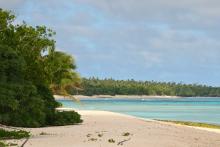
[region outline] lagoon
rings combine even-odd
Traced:
[[[122,98],[124,99],[118,98],[93,98],[81,99],[79,103],[71,100],[57,100],[62,103],[64,107],[73,108],[79,110],[102,110],[116,112],[124,114],[132,115],[132,116],[150,119],[170,120],[187,121],[200,122],[214,124],[220,124],[220,98],[207,98],[192,97],[188,98],[177,98],[173,99],[167,98],[160,98],[140,99],[134,98],[135,99],[128,98],[130,99]]]

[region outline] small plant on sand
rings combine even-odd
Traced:
[[[0,147],[7,147],[7,146],[4,142],[0,141]]]
[[[124,132],[122,135],[123,136],[127,136],[132,135],[128,132]]]
[[[115,140],[113,139],[109,139],[108,142],[111,143],[115,143]]]
[[[191,126],[196,127],[213,128],[211,129],[220,129],[220,125],[210,124],[197,122],[193,122],[181,121],[165,120],[157,120],[160,121],[172,123],[183,125]]]
[[[97,141],[97,138],[90,138],[89,141]]]
[[[14,131],[10,131],[2,129],[0,129],[0,139],[17,139],[26,138],[30,137],[30,132],[29,132],[22,130]]]
[[[98,134],[98,137],[102,137],[104,135],[102,134]]]
[[[49,135],[49,134],[45,132],[41,132],[40,135]]]
[[[14,143],[8,143],[8,145],[9,147],[14,146],[18,146],[18,144]]]

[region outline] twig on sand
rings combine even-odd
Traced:
[[[118,142],[117,146],[118,145],[123,145],[124,142],[131,140],[131,138],[127,139],[126,139],[122,141]]]
[[[25,143],[26,144],[29,139],[30,138],[26,138],[26,139],[21,146],[22,147],[24,147]]]

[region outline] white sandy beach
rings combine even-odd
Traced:
[[[178,96],[157,96],[141,95],[117,95],[113,96],[109,95],[95,95],[91,96],[79,95],[73,95],[73,97],[80,100],[80,99],[91,98],[119,98],[124,99],[122,98],[131,99],[148,99],[163,98],[172,98],[170,99],[178,98],[182,98]],[[54,95],[54,97],[56,100],[67,99],[71,99],[70,97],[66,96],[58,95]]]
[[[153,121],[142,120],[134,117],[116,113],[103,111],[79,111],[84,121],[82,124],[78,125],[65,126],[27,129],[26,130],[30,131],[33,135],[28,141],[25,145],[25,147],[112,147],[116,146],[133,147],[137,146],[140,147],[220,147],[220,131],[216,131],[211,129],[203,130],[198,129],[191,127],[184,126],[161,122]],[[131,133],[127,137],[122,135],[127,132]],[[112,139],[116,142],[115,143],[111,143],[107,140]],[[120,141],[126,141],[121,145],[117,145]],[[21,141],[16,142],[21,145],[22,141]],[[39,135],[42,133],[43,131],[43,135]]]

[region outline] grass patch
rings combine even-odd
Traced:
[[[90,138],[89,141],[97,141],[97,138]]]
[[[7,147],[7,146],[4,142],[0,141],[0,147]]]
[[[30,137],[30,133],[26,131],[21,130],[15,131],[10,131],[2,129],[0,129],[0,139],[17,139],[26,138]]]
[[[98,134],[98,137],[102,137],[104,135],[102,134]]]
[[[205,123],[193,122],[183,121],[179,121],[165,120],[159,120],[157,121],[169,122],[182,125],[193,126],[198,127],[209,128],[216,129],[220,129],[220,125],[209,124]]]
[[[121,135],[123,136],[127,136],[132,135],[128,132],[126,132]]]
[[[10,147],[14,146],[18,146],[18,144],[14,143],[8,143],[8,146]]]
[[[88,134],[85,136],[90,137],[91,137],[92,134]]]
[[[38,135],[49,135],[49,134],[45,132],[42,132]]]
[[[115,143],[115,140],[113,139],[109,139],[108,142],[111,143]]]

